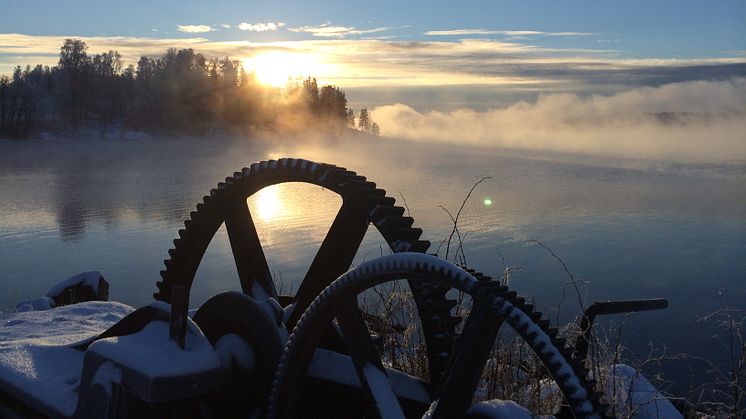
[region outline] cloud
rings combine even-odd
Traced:
[[[238,29],[246,31],[262,32],[267,31],[275,31],[284,26],[285,26],[285,22],[258,22],[254,24],[243,22],[237,26]]]
[[[589,36],[593,35],[593,33],[583,32],[551,32],[547,33],[544,33],[544,35],[549,36]]]
[[[483,29],[455,29],[451,30],[438,30],[428,31],[423,34],[431,36],[447,36],[470,35],[487,35],[498,34],[498,31]]]
[[[230,29],[231,27],[231,25],[229,24],[221,24],[220,26],[225,29]]]
[[[113,37],[78,37],[89,45],[89,53],[94,54],[114,49],[121,53],[126,64],[136,64],[141,55],[162,56],[168,48],[192,48],[208,57],[225,56],[246,59],[271,51],[300,54],[324,64],[316,67],[321,72],[312,74],[324,82],[339,85],[346,89],[378,86],[403,90],[425,86],[435,88],[484,86],[478,90],[485,91],[488,86],[494,90],[534,92],[532,98],[539,92],[611,93],[645,85],[654,86],[685,80],[721,80],[736,76],[746,77],[746,57],[675,60],[651,59],[621,59],[616,52],[607,50],[547,48],[504,40],[478,39],[465,39],[454,41],[412,41],[369,39],[313,39],[279,42],[213,41],[201,37],[177,38]],[[42,36],[15,34],[0,34],[0,74],[10,74],[14,65],[54,65],[65,36]],[[307,69],[299,68],[298,72],[305,75]],[[451,98],[443,97],[446,102]]]
[[[454,29],[450,30],[438,30],[428,31],[423,34],[430,36],[452,36],[475,35],[505,35],[515,37],[521,37],[538,35],[551,36],[587,36],[592,35],[592,33],[580,32],[547,32],[531,30],[499,30],[477,29]]]
[[[178,32],[195,33],[202,33],[209,32],[215,30],[211,26],[207,25],[177,25]]]
[[[669,84],[654,88],[649,87],[633,89],[613,95],[584,97],[572,94],[557,94],[543,95],[533,102],[519,102],[506,107],[479,112],[471,109],[460,109],[448,112],[419,112],[406,105],[397,104],[378,107],[372,110],[372,117],[380,124],[383,135],[414,140],[447,142],[511,148],[619,156],[669,158],[697,161],[706,160],[746,160],[746,77],[724,81],[700,81]]]
[[[309,33],[316,37],[341,38],[351,35],[357,35],[381,32],[391,29],[390,27],[383,27],[368,29],[360,29],[353,27],[337,26],[333,26],[328,22],[320,25],[310,26],[305,26],[293,28],[289,28],[290,32]]]

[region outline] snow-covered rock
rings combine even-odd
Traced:
[[[612,369],[613,377],[609,381],[607,389],[607,398],[614,401],[617,415],[621,417],[631,416],[636,419],[672,419],[683,418],[683,416],[664,395],[660,393],[650,381],[639,371],[625,364],[615,364]]]

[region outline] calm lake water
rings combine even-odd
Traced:
[[[702,321],[702,317],[722,307],[724,297],[735,308],[746,309],[746,163],[688,164],[633,160],[602,160],[581,156],[532,155],[501,150],[390,141],[370,142],[351,140],[332,146],[255,146],[246,142],[217,140],[59,141],[0,141],[0,307],[11,311],[17,300],[44,295],[57,282],[81,271],[100,270],[111,284],[111,298],[136,306],[149,303],[171,242],[194,206],[220,179],[253,162],[269,158],[300,157],[342,165],[370,178],[400,202],[403,195],[416,223],[436,248],[450,230],[450,220],[439,204],[455,213],[471,186],[485,175],[493,177],[479,185],[464,209],[460,223],[468,265],[493,275],[501,273],[501,254],[508,265],[523,267],[510,284],[520,293],[534,298],[554,319],[567,274],[549,253],[529,240],[540,240],[562,257],[576,277],[589,283],[582,288],[587,301],[652,297],[668,297],[671,306],[664,311],[637,314],[629,318],[621,334],[631,357],[645,357],[650,342],[671,352],[686,352],[724,361],[727,353],[714,320]],[[250,201],[270,266],[286,290],[302,278],[341,201],[335,194],[310,185],[290,184],[264,189]],[[195,307],[217,291],[240,288],[225,232],[221,227],[201,265],[190,299]],[[357,261],[380,255],[384,241],[371,229],[358,253]],[[579,314],[577,302],[568,293],[561,319]],[[695,367],[695,380],[704,380],[704,368]],[[677,375],[682,389],[688,372]],[[610,317],[618,325],[625,316]],[[668,367],[673,375],[683,368]]]

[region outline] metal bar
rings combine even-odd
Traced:
[[[583,314],[580,327],[583,334],[576,342],[574,357],[578,358],[585,359],[587,356],[592,334],[592,327],[596,316],[601,315],[617,314],[647,311],[665,309],[668,305],[668,301],[663,298],[657,298],[655,299],[625,300],[615,301],[595,302],[588,307]]]

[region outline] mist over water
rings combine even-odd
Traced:
[[[380,123],[383,135],[422,141],[477,145],[634,158],[651,158],[684,161],[699,161],[746,160],[746,78],[736,78],[726,81],[697,81],[667,84],[659,87],[643,87],[608,96],[593,95],[585,98],[574,94],[543,94],[533,103],[522,101],[509,106],[479,112],[468,108],[444,112],[437,111],[419,112],[404,104],[394,104],[377,107],[372,112],[373,118]]]
[[[57,282],[81,271],[100,270],[111,284],[111,298],[136,306],[149,303],[173,237],[199,201],[219,181],[255,161],[288,156],[333,163],[365,175],[407,207],[435,251],[450,231],[450,220],[440,205],[456,212],[468,189],[483,176],[493,177],[479,186],[465,208],[459,223],[469,266],[496,276],[501,272],[500,254],[507,264],[523,268],[510,285],[523,295],[531,296],[554,319],[566,274],[548,253],[528,240],[539,239],[560,255],[578,278],[589,283],[583,289],[588,301],[627,298],[667,297],[672,303],[666,311],[632,316],[621,339],[631,348],[630,356],[644,354],[650,340],[673,351],[718,357],[722,351],[715,326],[697,319],[721,307],[720,291],[735,305],[746,303],[742,282],[746,267],[746,199],[746,164],[742,162],[690,162],[566,154],[446,143],[433,144],[387,138],[374,140],[355,137],[310,144],[297,139],[269,144],[245,139],[0,141],[0,287],[0,306],[10,310],[18,300],[42,295]],[[296,289],[341,203],[337,195],[315,186],[288,184],[252,196],[250,206],[273,273],[284,290]],[[225,230],[220,228],[201,264],[191,294],[194,307],[221,290],[240,289]],[[354,263],[385,253],[386,243],[370,228]],[[563,323],[578,313],[578,305],[568,297],[559,316]]]

